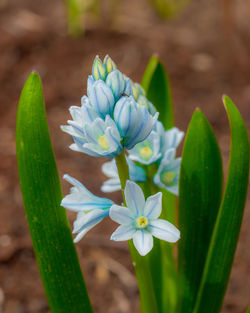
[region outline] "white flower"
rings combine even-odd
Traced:
[[[179,187],[179,175],[181,160],[181,158],[175,158],[176,150],[174,149],[169,149],[165,154],[164,158],[163,158],[157,171],[154,177],[154,183],[158,186],[166,189],[170,192],[176,195],[178,195]]]
[[[110,218],[120,224],[121,224],[112,235],[111,239],[115,241],[123,241],[133,239],[133,242],[140,255],[145,256],[153,247],[153,236],[160,239],[170,242],[176,242],[180,237],[180,232],[174,225],[165,220],[157,218],[160,216],[162,209],[162,193],[158,193],[147,198],[146,203],[145,201],[143,193],[140,187],[135,183],[127,180],[125,190],[125,198],[127,207],[115,205],[114,203],[110,209]]]
[[[80,122],[68,121],[70,124],[70,126],[62,126],[62,130],[72,135],[75,142],[74,144],[70,145],[70,149],[80,152],[85,153],[91,156],[113,158],[121,153],[123,148],[121,144],[121,138],[118,130],[114,121],[113,121],[108,114],[104,120],[98,117],[91,122],[80,126]]]
[[[68,175],[64,175],[63,178],[73,185],[68,195],[64,197],[61,203],[62,206],[70,210],[78,213],[77,217],[74,223],[73,234],[78,233],[73,242],[78,242],[87,232],[109,215],[109,210],[114,202],[108,199],[95,196],[82,185],[79,181]]]
[[[142,141],[142,142],[135,145],[135,147],[130,150],[128,150],[129,155],[129,159],[139,162],[143,164],[148,165],[153,163],[157,161],[162,155],[160,151],[161,151],[160,140],[160,136],[157,132],[153,131],[152,131],[146,140]]]

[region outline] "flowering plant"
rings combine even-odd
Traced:
[[[122,190],[123,204],[115,203],[108,198],[94,196],[81,182],[67,174],[63,176],[72,186],[68,195],[62,196],[57,170],[47,125],[40,79],[36,73],[31,74],[25,85],[20,98],[17,121],[17,156],[21,188],[27,217],[38,265],[51,312],[93,312],[77,257],[64,207],[77,213],[73,227],[74,243],[79,242],[91,229],[105,218],[110,218],[119,225],[109,238],[115,241],[127,241],[138,281],[142,313],[219,313],[229,277],[239,233],[247,191],[249,167],[249,143],[245,125],[239,112],[231,100],[224,95],[223,100],[231,125],[231,150],[228,176],[224,192],[221,154],[212,127],[199,109],[194,112],[187,133],[181,158],[175,156],[185,133],[174,126],[173,111],[168,76],[161,62],[153,55],[146,69],[141,86],[120,72],[111,58],[107,55],[102,62],[98,56],[94,61],[91,74],[87,81],[87,94],[82,97],[80,106],[71,106],[70,111],[72,119],[61,129],[72,137],[71,150],[95,157],[103,157],[111,159],[103,164],[102,170],[108,178],[100,188],[105,193]],[[176,200],[179,196],[178,215],[176,219]],[[178,256],[172,244],[178,241]]]

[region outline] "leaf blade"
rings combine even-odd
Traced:
[[[91,313],[92,311],[76,252],[75,248],[72,241],[72,237],[65,209],[60,206],[62,195],[59,179],[47,123],[40,78],[37,73],[31,73],[23,88],[19,101],[17,118],[16,139],[17,156],[19,177],[24,205],[37,262],[49,305],[53,313],[80,312]]]
[[[224,296],[228,282],[239,235],[243,214],[247,191],[249,175],[249,142],[246,128],[243,120],[238,110],[230,98],[225,96],[223,100],[229,119],[231,131],[231,148],[228,175],[226,186],[223,199],[217,219],[210,246],[201,284],[199,291],[194,313],[220,312]]]
[[[151,101],[156,108],[159,113],[159,119],[163,124],[166,129],[168,129],[174,126],[174,121],[173,106],[171,96],[171,89],[169,80],[168,75],[164,66],[161,62],[158,57],[153,55],[149,61],[143,76],[142,82],[142,86],[146,93],[148,100]]]
[[[179,226],[181,233],[181,238],[179,242],[178,268],[180,277],[180,296],[181,298],[178,311],[188,313],[192,312],[200,283],[207,253],[214,225],[218,211],[221,199],[223,175],[222,174],[222,162],[220,152],[216,138],[210,125],[203,113],[199,110],[196,110],[193,115],[189,126],[184,144],[180,176],[179,218]]]

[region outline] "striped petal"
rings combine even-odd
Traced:
[[[137,230],[133,236],[133,243],[140,255],[144,256],[148,253],[150,252],[153,247],[153,238],[151,234],[147,231],[143,229],[139,230]]]
[[[175,242],[179,240],[180,238],[180,232],[174,225],[169,222],[165,220],[159,219],[151,221],[148,227],[149,230],[154,237],[164,240],[168,242]]]

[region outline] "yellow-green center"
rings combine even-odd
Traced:
[[[109,149],[109,145],[106,139],[105,135],[103,135],[99,137],[98,142],[99,146],[104,150],[108,150]]]
[[[139,216],[141,217],[137,218],[136,222],[138,227],[140,228],[144,228],[148,226],[149,222],[148,223],[148,218],[143,216]]]
[[[147,146],[147,147],[140,148],[139,152],[141,157],[144,159],[148,160],[152,156],[153,152],[151,148]]]
[[[170,172],[166,172],[161,175],[161,180],[162,180],[164,184],[168,185],[172,185],[171,184],[175,178],[176,177],[176,173],[172,171],[168,171]]]

